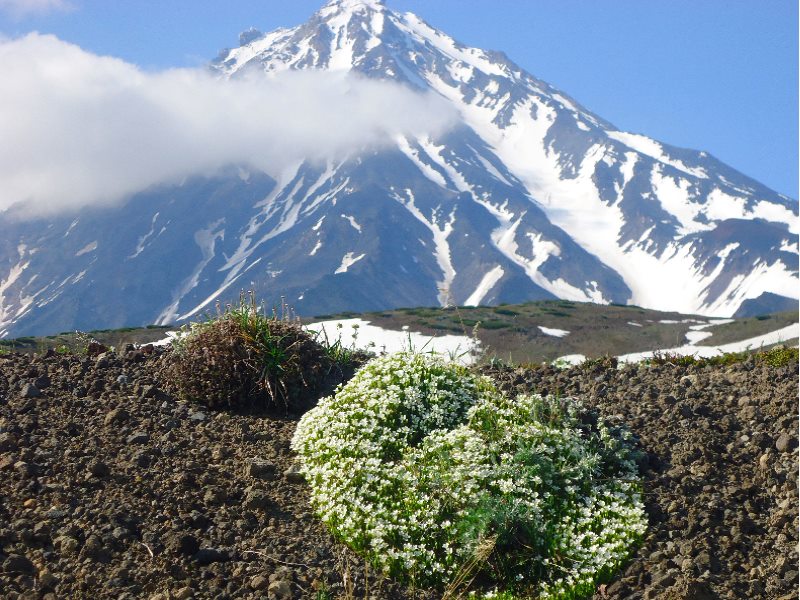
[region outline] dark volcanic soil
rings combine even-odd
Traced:
[[[329,589],[331,596],[364,598],[363,563],[332,540],[308,510],[305,486],[294,472],[289,446],[295,419],[257,414],[214,413],[173,399],[157,376],[164,354],[137,351],[93,358],[0,356],[0,598],[314,598],[318,589]],[[614,369],[610,364],[568,369],[495,369],[490,371],[507,390],[555,392],[581,397],[606,416],[626,422],[648,454],[643,466],[651,530],[635,558],[617,579],[598,591],[597,598],[711,599],[716,598],[797,598],[797,418],[798,366],[774,368],[749,362],[729,367],[663,367]],[[372,579],[368,595],[374,598],[437,598]]]

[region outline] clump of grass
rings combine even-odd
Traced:
[[[488,597],[568,599],[590,594],[596,583],[609,577],[625,561],[647,526],[633,454],[626,433],[611,429],[573,400],[529,395],[511,399],[499,393],[488,379],[435,355],[404,352],[372,360],[332,397],[326,398],[300,420],[292,443],[311,488],[312,504],[332,532],[385,574],[419,585],[439,587],[450,599],[473,590]]]
[[[798,363],[800,359],[800,349],[781,345],[760,353],[756,355],[756,361],[764,363],[776,368]]]
[[[212,408],[258,405],[274,408],[298,409],[316,399],[318,391],[330,370],[332,362],[322,346],[307,333],[298,322],[275,314],[267,316],[258,306],[252,292],[247,298],[243,294],[238,305],[229,305],[216,316],[204,322],[191,325],[185,335],[176,343],[167,368],[170,378],[179,395],[188,400],[202,403]]]
[[[648,364],[661,366],[667,364],[685,367],[694,366],[698,367],[709,366],[730,366],[751,360],[757,363],[769,365],[773,367],[781,367],[790,364],[797,363],[800,356],[798,349],[780,345],[770,349],[756,352],[749,351],[731,352],[709,357],[700,357],[662,352],[657,352],[648,360]]]

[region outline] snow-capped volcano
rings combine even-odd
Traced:
[[[641,135],[620,131],[560,91],[524,71],[503,54],[463,46],[414,15],[394,13],[380,0],[331,0],[302,25],[263,34],[253,29],[241,35],[241,47],[223,51],[210,67],[221,77],[230,79],[289,70],[348,71],[370,79],[391,80],[444,98],[460,116],[459,126],[441,135],[398,135],[383,147],[319,162],[299,161],[275,177],[233,169],[229,175],[192,180],[179,187],[150,190],[118,210],[23,224],[1,224],[14,234],[0,242],[0,335],[189,319],[250,287],[271,303],[282,296],[302,314],[371,310],[410,305],[485,304],[555,298],[606,303],[629,303],[656,309],[724,316],[795,306],[798,295],[797,201],[772,191],[702,152],[673,148]]]

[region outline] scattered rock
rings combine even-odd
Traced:
[[[244,500],[242,504],[245,509],[256,510],[261,510],[265,509],[269,506],[270,502],[268,497],[263,490],[257,489],[249,489],[246,493]]]
[[[265,589],[269,586],[269,580],[265,576],[257,575],[251,579],[250,583],[250,587],[257,591]]]
[[[127,422],[130,418],[129,413],[125,409],[120,408],[109,411],[104,418],[104,425],[118,425]]]
[[[274,479],[277,470],[274,464],[260,459],[255,459],[248,462],[245,469],[246,476],[264,480],[270,480]]]
[[[9,574],[16,574],[31,575],[35,573],[36,569],[34,565],[27,557],[16,554],[11,554],[3,561],[2,568],[3,572]]]
[[[126,438],[126,444],[131,445],[145,444],[149,442],[149,434],[142,432],[135,432]]]
[[[105,463],[98,460],[94,460],[90,465],[88,471],[94,476],[100,478],[108,476],[110,473],[110,467]]]
[[[167,549],[176,554],[189,556],[197,554],[200,549],[200,544],[196,537],[190,534],[184,533],[175,533],[167,537],[166,545]]]
[[[192,587],[188,586],[176,590],[172,594],[172,598],[175,600],[189,600],[194,596],[194,591]]]
[[[292,599],[292,587],[290,582],[283,580],[278,580],[271,583],[268,588],[268,593],[276,598],[280,600]]]
[[[301,472],[299,465],[293,463],[288,469],[284,471],[284,476],[285,480],[289,483],[296,484],[300,484],[305,483],[305,479]]]
[[[41,391],[33,384],[25,384],[22,388],[20,394],[24,398],[37,398],[42,395]]]
[[[201,565],[207,565],[220,562],[225,562],[230,560],[230,556],[227,551],[213,548],[204,548],[196,552],[192,559]]]
[[[782,433],[778,439],[775,444],[776,449],[780,452],[786,452],[794,449],[797,445],[797,439],[791,435],[787,433]]]

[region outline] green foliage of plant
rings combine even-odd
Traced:
[[[625,433],[611,429],[572,400],[524,396],[512,400],[500,394],[490,381],[439,357],[405,352],[375,359],[361,369],[352,380],[301,418],[292,443],[311,488],[311,499],[318,514],[336,536],[361,553],[379,570],[417,585],[435,585],[450,595],[480,580],[479,592],[494,588],[486,597],[523,598],[575,598],[592,593],[595,583],[611,575],[629,555],[646,526],[634,459]]]
[[[647,362],[653,365],[660,365],[669,364],[686,367],[691,366],[730,366],[753,359],[757,363],[767,364],[773,367],[781,367],[798,362],[798,349],[780,345],[767,350],[757,352],[745,351],[724,353],[716,356],[706,357],[657,352]]]
[[[495,308],[494,311],[497,314],[509,316],[518,316],[520,313],[517,311],[511,309],[501,308]]]
[[[800,359],[800,350],[795,347],[778,346],[761,353],[756,356],[756,360],[777,368],[794,364],[796,365]]]
[[[488,330],[495,330],[508,328],[512,326],[510,323],[504,321],[494,320],[488,320],[481,323],[481,327]]]
[[[229,306],[218,316],[202,323],[194,323],[176,343],[167,370],[180,397],[216,408],[254,404],[291,409],[299,408],[315,399],[318,390],[330,370],[331,362],[323,347],[304,331],[299,323],[274,316],[267,316],[260,311],[252,295],[249,301],[242,297],[238,306]]]

